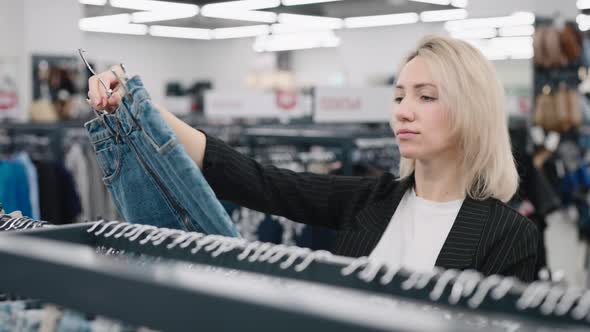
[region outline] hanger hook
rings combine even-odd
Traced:
[[[85,65],[92,74],[97,77],[101,85],[102,85],[106,92],[108,97],[110,98],[113,94],[113,90],[108,87],[105,83],[96,73],[86,59],[84,55],[85,51],[84,49],[80,48],[78,49],[79,53],[79,54]]]

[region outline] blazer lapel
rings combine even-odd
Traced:
[[[462,205],[455,221],[436,261],[436,266],[442,267],[448,269],[452,268],[459,269],[475,268],[475,259],[482,232],[490,214],[490,205],[489,200],[483,201],[474,200],[468,197]]]
[[[474,268],[474,259],[476,255],[482,232],[490,214],[490,201],[477,201],[470,198],[466,198],[461,208],[437,259],[436,266],[459,269]],[[390,194],[360,212],[356,219],[365,221],[360,226],[370,238],[370,246],[364,245],[363,250],[355,251],[355,256],[362,256],[369,255],[381,238],[404,194],[414,183],[414,177],[410,176],[400,180]]]
[[[358,225],[369,232],[378,239],[380,239],[387,227],[392,217],[404,194],[413,184],[413,177],[406,177],[408,178],[401,179],[389,193],[374,203],[368,206],[359,213],[356,218]]]
[[[399,180],[399,185],[397,185],[389,196],[375,204],[375,211],[379,211],[379,214],[375,220],[376,225],[379,231],[379,238],[386,229],[393,215],[401,200],[406,192],[414,183],[414,176],[410,176]]]

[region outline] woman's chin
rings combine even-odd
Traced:
[[[419,154],[415,151],[409,149],[405,150],[406,149],[400,149],[400,156],[407,159],[418,159]]]

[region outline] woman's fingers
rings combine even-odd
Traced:
[[[88,85],[89,89],[88,93],[88,97],[90,100],[91,106],[98,109],[112,109],[119,105],[122,99],[122,95],[119,90],[120,83],[118,78],[124,77],[124,72],[120,66],[115,66],[110,69],[93,76],[89,78]]]

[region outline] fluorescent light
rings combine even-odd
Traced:
[[[129,9],[140,10],[145,10],[150,11],[154,9],[154,4],[152,1],[148,0],[110,0],[110,4],[112,7]]]
[[[164,37],[178,38],[197,39],[201,39],[205,40],[212,39],[212,30],[208,29],[188,28],[184,27],[164,26],[158,25],[154,25],[149,28],[149,34],[153,36]]]
[[[168,12],[173,11],[178,12],[191,11],[195,11],[195,6],[198,11],[198,6],[190,4],[173,2],[164,1],[142,0],[109,0],[112,7],[122,8],[129,9],[145,11],[164,11]]]
[[[345,27],[350,28],[375,27],[380,26],[397,25],[406,24],[410,24],[418,22],[419,18],[418,13],[402,13],[400,14],[378,15],[373,16],[355,17],[346,18],[344,22],[345,22]]]
[[[270,52],[290,50],[296,50],[326,47],[337,47],[340,43],[340,39],[331,31],[323,31],[325,32],[307,33],[293,34],[273,35],[261,36],[257,38],[253,46],[253,49],[258,52]]]
[[[460,8],[466,8],[468,4],[468,0],[452,0],[451,3],[452,6]]]
[[[201,11],[201,15],[208,17],[228,19],[267,23],[272,23],[276,22],[277,14],[272,12],[260,11],[256,11],[259,9],[266,9],[280,6],[280,0],[243,0],[241,1],[233,1],[210,4],[204,6]]]
[[[420,14],[420,19],[424,22],[431,22],[444,21],[465,19],[469,15],[465,9],[451,9],[449,10],[425,11]]]
[[[309,25],[322,26],[327,29],[339,29],[343,27],[343,20],[339,18],[326,17],[320,16],[301,15],[295,14],[278,14],[278,21],[283,24],[304,25]]]
[[[532,49],[529,51],[523,52],[519,52],[511,53],[510,56],[511,59],[529,59],[533,58],[534,54],[534,52]]]
[[[580,9],[590,9],[590,0],[578,0],[576,3],[577,8]]]
[[[213,30],[213,35],[215,39],[224,39],[235,38],[252,37],[257,36],[264,35],[269,33],[270,29],[268,25],[256,25],[254,26],[250,26],[227,28],[219,28]]]
[[[520,50],[527,50],[532,49],[533,42],[533,38],[529,36],[525,37],[497,37],[490,40],[489,43],[490,47],[502,49],[505,49],[509,51]]]
[[[84,31],[98,32],[123,34],[144,35],[147,33],[148,27],[142,24],[129,24],[132,16],[129,14],[117,14],[115,15],[111,15],[83,18],[79,20],[79,28]]]
[[[272,12],[260,11],[220,11],[216,10],[212,11],[209,11],[204,7],[201,13],[203,16],[216,18],[231,19],[236,20],[256,22],[267,23],[272,23],[276,22],[277,18],[277,14]]]
[[[79,0],[80,5],[81,4],[90,5],[98,5],[96,6],[105,5],[107,1],[107,0]]]
[[[586,31],[590,30],[590,24],[579,24],[578,26],[581,31]]]
[[[495,60],[507,60],[509,56],[507,52],[503,50],[499,49],[495,49],[489,46],[489,42],[483,42],[480,40],[467,40],[471,44],[481,52],[487,59],[492,61]]]
[[[448,31],[457,30],[464,30],[476,28],[495,27],[515,26],[522,25],[532,25],[535,21],[535,17],[533,13],[527,12],[518,12],[509,16],[499,17],[478,18],[446,22],[445,27]]]
[[[473,39],[482,39],[493,38],[497,36],[496,29],[494,28],[481,28],[477,29],[474,29],[462,31],[451,31],[451,37],[464,40]]]
[[[79,27],[84,30],[83,27],[93,27],[112,26],[116,26],[125,25],[129,23],[131,18],[130,14],[118,14],[114,15],[99,16],[83,18],[79,20]]]
[[[306,25],[298,24],[274,24],[270,27],[273,34],[295,33],[304,32],[315,31],[319,31],[329,29],[336,29],[336,28],[328,26],[324,24],[304,24]]]
[[[284,6],[292,6],[309,4],[322,3],[331,2],[342,1],[340,0],[283,0],[281,1]]]
[[[502,53],[497,54],[495,53],[483,53],[486,58],[491,61],[498,61],[507,60],[509,59],[509,55]]]
[[[193,9],[179,12],[177,11],[168,11],[170,12],[162,11],[148,11],[136,12],[132,14],[131,18],[132,22],[137,23],[142,23],[159,21],[180,19],[193,17],[197,15],[199,11],[197,5]]]
[[[412,0],[410,1],[425,3],[433,4],[438,5],[447,5],[451,4],[451,0]]]
[[[530,59],[533,55],[532,37],[500,37],[492,39],[484,40],[479,39],[473,40],[466,40],[471,44],[478,49],[490,60],[522,59]]]
[[[145,24],[137,24],[115,25],[116,26],[108,25],[98,26],[94,25],[90,25],[86,26],[82,24],[79,24],[80,29],[84,31],[94,32],[111,33],[120,34],[143,35],[147,34],[148,28]]]
[[[530,25],[521,25],[523,26],[502,27],[499,31],[499,35],[503,37],[520,36],[531,36],[534,34],[535,30],[534,26]]]
[[[109,0],[112,7],[139,10],[142,12],[132,13],[132,22],[137,23],[142,23],[158,21],[180,19],[196,16],[199,11],[199,7],[195,5],[189,4],[163,1],[141,0]]]
[[[274,8],[280,6],[280,0],[243,0],[239,1],[220,2],[206,5],[202,8],[204,12],[209,12],[209,13],[222,11],[244,11],[265,9]]]

